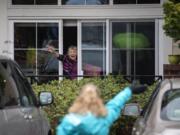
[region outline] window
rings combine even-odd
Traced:
[[[165,93],[163,97],[161,109],[161,118],[165,120],[176,121],[180,121],[180,105],[179,107],[180,101],[180,89],[175,89],[177,90],[170,90]]]
[[[62,0],[62,4],[65,5],[98,5],[109,4],[109,0]]]
[[[15,79],[20,95],[20,98],[21,106],[25,106],[25,107],[29,106],[33,106],[36,105],[37,102],[34,94],[30,85],[22,72],[16,67],[14,67],[13,70],[12,76],[17,79]]]
[[[58,23],[15,23],[14,26],[14,49],[15,59],[21,67],[25,72],[26,74],[41,75],[58,75],[58,60],[51,54],[46,51],[47,47],[47,43],[48,45],[51,41],[51,45],[52,43],[58,52],[58,43],[59,45],[58,37],[59,33],[58,32]],[[49,80],[54,79],[54,77],[50,78],[48,78]],[[43,81],[44,77],[38,79],[43,79],[40,81]]]
[[[143,76],[144,75],[154,75],[155,71],[155,29],[154,22],[112,22],[112,73],[114,74],[131,75],[129,76],[139,75]],[[143,77],[141,78],[137,78],[135,79],[139,79],[143,82],[143,81],[147,83],[148,81],[151,82],[153,77],[151,78],[147,77]]]
[[[106,27],[105,22],[85,22],[83,23],[82,24],[82,66],[83,66],[82,68],[84,72],[84,75],[95,75],[106,74]]]
[[[58,4],[58,0],[12,0],[12,4],[15,5],[57,5]]]
[[[12,73],[11,69],[8,64],[7,62],[0,62],[0,108],[14,106],[16,106],[20,104],[19,98],[19,94],[16,83],[12,75]]]
[[[160,0],[114,0],[114,4],[160,4]]]

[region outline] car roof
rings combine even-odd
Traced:
[[[152,107],[150,109],[152,110],[148,112],[150,114],[147,121],[149,122],[147,122],[148,124],[146,125],[151,125],[150,129],[151,128],[152,128],[154,132],[162,132],[162,131],[167,129],[173,127],[175,128],[177,124],[179,128],[179,122],[169,121],[162,120],[160,117],[160,112],[162,103],[162,99],[165,93],[170,90],[180,89],[180,78],[173,78],[171,79],[165,79],[161,82],[160,87],[159,87],[157,96],[154,98]]]
[[[165,79],[162,83],[161,88],[162,86],[163,91],[167,91],[171,89],[175,89],[180,88],[180,78],[173,78],[171,79]]]

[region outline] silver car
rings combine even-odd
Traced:
[[[133,128],[132,135],[180,135],[180,79],[172,79],[168,80],[165,80],[161,82],[153,93],[147,105],[143,111],[140,111],[138,104],[128,104],[125,106],[123,114],[132,116],[135,115],[139,115],[139,116],[135,123]]]
[[[19,67],[15,62],[3,56],[0,56],[0,135],[51,135],[51,129],[49,124],[42,110],[41,111],[41,106],[47,105],[52,103],[52,96],[50,92],[41,92],[39,95],[39,99],[37,100],[29,83]]]

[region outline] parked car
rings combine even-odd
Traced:
[[[157,87],[151,96],[149,101],[146,107],[141,111],[138,104],[128,104],[125,106],[123,114],[126,115],[135,116],[139,115],[133,127],[132,134],[133,135],[180,135],[180,79],[169,79],[162,81]]]
[[[45,116],[44,112],[41,110],[41,106],[43,106],[51,104],[53,100],[52,95],[50,92],[43,92],[39,93],[39,95],[38,100],[36,97],[33,91],[31,86],[23,73],[18,65],[12,60],[6,57],[2,56],[0,56],[0,135],[51,135],[51,129],[46,117]]]

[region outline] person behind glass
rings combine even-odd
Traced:
[[[54,47],[52,45],[48,45],[48,52],[52,53],[58,60],[62,61],[63,65],[63,74],[64,74],[66,78],[71,79],[76,79],[77,77],[77,47],[75,46],[70,46],[68,49],[67,55],[63,55],[58,53],[59,52],[56,52]]]
[[[138,94],[144,91],[145,91],[146,87],[145,85],[134,85],[125,88],[121,91],[105,105],[103,103],[102,99],[100,98],[100,94],[97,86],[93,84],[90,83],[83,86],[78,97],[77,97],[72,105],[69,109],[69,113],[63,118],[61,123],[57,126],[56,131],[56,135],[108,135],[109,133],[110,128],[114,121],[118,119],[119,116],[120,118],[120,113],[124,106],[127,101],[131,99],[133,93]]]

